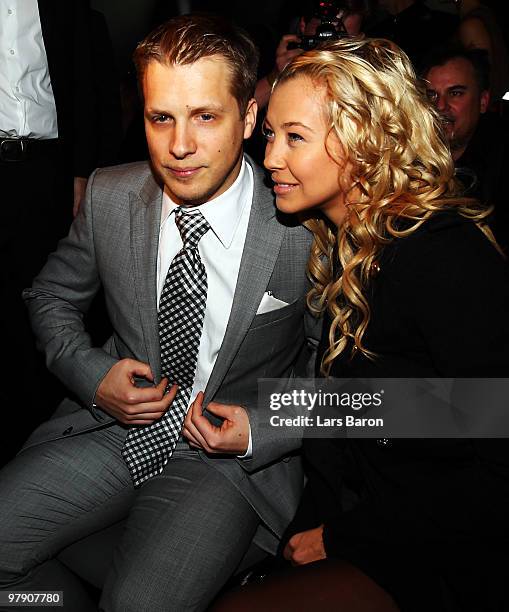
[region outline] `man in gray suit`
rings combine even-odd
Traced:
[[[55,558],[64,547],[128,516],[103,591],[100,609],[125,612],[203,610],[239,564],[253,540],[263,549],[273,552],[296,507],[302,483],[301,465],[295,451],[299,441],[282,438],[280,431],[262,427],[266,415],[257,409],[257,378],[291,376],[304,344],[305,270],[311,239],[304,227],[277,214],[270,189],[263,184],[263,175],[241,151],[255,124],[256,49],[243,33],[216,18],[185,16],[164,24],[139,45],[135,57],[144,96],[146,129],[152,164],[138,163],[96,171],[89,181],[86,199],[68,235],[24,295],[40,345],[45,350],[49,367],[74,394],[62,403],[52,419],[34,432],[17,458],[0,473],[0,586],[5,589],[64,589],[64,608],[75,611],[93,609],[72,574]],[[93,346],[82,317],[102,284],[114,333],[102,348]],[[180,291],[182,281],[190,292],[208,287],[200,315],[193,311],[203,297],[191,300],[183,310],[168,317],[177,334],[167,347],[162,313],[173,307],[168,291]],[[206,229],[190,259],[181,219],[197,216]],[[168,351],[180,346],[173,357],[194,364],[189,388],[167,366]],[[186,409],[196,396],[195,409],[184,425],[192,444],[182,437],[171,442],[175,427],[181,432],[183,414],[176,426],[169,424],[183,400]],[[186,267],[195,265],[201,277],[198,282]],[[191,317],[191,325],[184,336],[177,336]],[[179,273],[172,278],[173,265],[180,259]],[[197,357],[190,349],[198,334]],[[202,400],[208,416],[201,414]]]

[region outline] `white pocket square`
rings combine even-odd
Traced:
[[[283,308],[289,304],[285,302],[276,298],[269,292],[265,292],[263,296],[257,311],[257,315],[266,313]]]

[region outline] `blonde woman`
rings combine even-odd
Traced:
[[[385,40],[345,39],[298,56],[280,74],[273,91],[264,128],[267,144],[265,163],[272,177],[278,210],[303,215],[315,238],[308,270],[314,286],[308,297],[311,311],[325,316],[326,323],[319,365],[322,375],[338,377],[454,377],[509,376],[509,293],[503,257],[485,221],[487,212],[475,201],[464,198],[454,178],[454,166],[437,115],[420,90],[409,60],[400,49]],[[341,612],[509,610],[503,591],[507,583],[509,448],[505,440],[395,440],[308,439],[304,446],[309,478],[302,503],[283,543],[284,557],[296,567],[231,595],[218,605],[218,610],[336,610]]]

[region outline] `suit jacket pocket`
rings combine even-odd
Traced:
[[[297,314],[300,309],[301,313],[304,307],[304,302],[302,298],[298,298],[298,299],[282,308],[263,313],[255,316],[251,325],[250,330],[256,329],[274,323],[278,323],[289,317],[291,317]]]

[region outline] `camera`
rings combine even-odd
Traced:
[[[319,19],[320,23],[317,28],[315,34],[311,36],[301,35],[301,43],[289,43],[287,48],[290,49],[300,48],[306,51],[313,49],[321,43],[339,39],[346,35],[342,23],[342,18],[341,14],[343,11],[340,2],[319,0],[316,4],[313,16]]]

